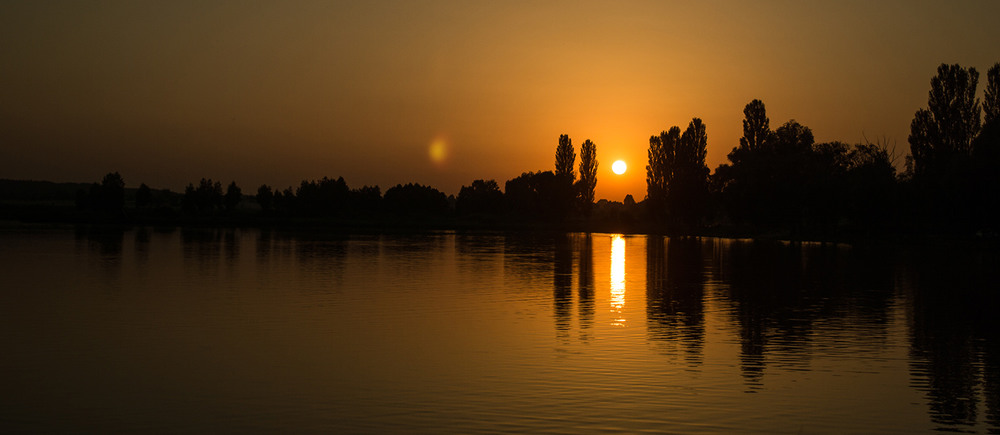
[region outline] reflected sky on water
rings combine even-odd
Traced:
[[[3,280],[0,343],[4,350],[0,423],[13,431],[311,432],[682,432],[749,432],[754,433],[1000,431],[1000,395],[995,252],[953,248],[903,248],[603,234],[543,233],[312,234],[240,229],[81,229],[0,229],[0,261]]]

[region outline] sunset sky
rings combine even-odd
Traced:
[[[145,184],[177,191],[203,177],[236,182],[249,194],[263,183],[282,188],[310,179],[343,176],[351,187],[419,182],[452,194],[475,179],[495,179],[501,184],[527,170],[552,170],[559,134],[569,134],[576,149],[587,138],[597,143],[599,165],[597,197],[620,201],[629,192],[639,201],[645,194],[645,162],[649,136],[699,116],[707,123],[709,168],[722,164],[742,133],[742,107],[754,97],[765,101],[773,129],[792,118],[811,128],[819,141],[887,138],[899,155],[908,152],[907,134],[914,111],[926,105],[929,81],[942,61],[979,69],[981,94],[987,69],[1000,59],[1000,2],[883,1],[777,2],[711,1],[524,2],[463,0],[378,2],[126,1],[4,1],[0,12],[0,178],[93,182],[109,171],[119,171],[130,188]],[[610,164],[620,158],[630,165],[625,175],[613,175]]]

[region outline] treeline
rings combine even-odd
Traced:
[[[579,158],[568,135],[560,135],[556,148],[554,170],[525,172],[501,185],[495,180],[476,180],[461,188],[457,197],[420,184],[395,185],[383,193],[377,185],[351,189],[342,177],[302,181],[296,188],[277,189],[264,184],[248,195],[233,181],[224,190],[221,183],[207,178],[188,185],[183,195],[151,190],[143,183],[135,192],[133,214],[173,216],[196,219],[228,218],[307,219],[332,222],[395,222],[430,221],[456,226],[473,223],[480,226],[533,225],[576,230],[633,231],[673,234],[709,234],[824,239],[910,233],[937,233],[997,236],[1000,213],[1000,63],[988,69],[984,101],[977,99],[978,72],[973,68],[942,64],[932,79],[927,107],[917,111],[911,124],[910,153],[905,159],[905,170],[897,175],[895,148],[884,139],[852,145],[840,141],[816,143],[811,129],[791,119],[772,131],[764,103],[756,99],[744,106],[743,135],[728,156],[728,161],[710,172],[706,164],[708,135],[705,123],[695,116],[683,131],[677,125],[649,138],[646,197],[637,204],[629,195],[623,202],[594,201],[598,165],[596,144],[587,139],[580,147]],[[77,196],[78,207],[108,216],[124,215],[124,180],[113,172]]]
[[[93,212],[92,218],[101,219],[121,220],[127,218],[126,207],[126,198],[130,199],[136,210],[154,211],[165,216],[174,214],[172,208],[178,204],[178,194],[165,189],[152,189],[144,183],[130,192],[126,187],[125,181],[118,172],[112,172],[104,176],[100,183],[93,183],[86,189],[78,189],[75,195],[76,209]]]
[[[701,119],[694,118],[683,133],[675,126],[649,139],[646,200],[642,204],[653,227],[670,234],[699,234],[712,233],[822,239],[911,234],[939,234],[997,236],[1000,222],[1000,96],[1000,63],[987,72],[987,87],[982,105],[976,95],[978,75],[975,69],[942,64],[931,82],[927,108],[918,110],[911,124],[910,149],[903,173],[896,174],[896,150],[885,139],[851,145],[839,141],[816,143],[811,129],[791,119],[772,131],[763,101],[754,99],[744,107],[743,136],[728,155],[728,163],[721,164],[710,174],[705,162],[707,135]]]
[[[913,119],[909,136],[910,154],[906,159],[904,172],[896,174],[896,153],[886,140],[850,145],[841,142],[815,143],[810,129],[792,120],[771,131],[763,102],[755,99],[744,107],[743,136],[728,157],[729,163],[720,165],[708,179],[715,205],[714,213],[701,214],[699,221],[742,228],[741,232],[759,233],[770,232],[797,237],[833,238],[844,234],[858,236],[894,233],[948,234],[997,236],[1000,205],[1000,101],[1000,63],[988,69],[986,93],[981,106],[976,94],[978,75],[976,69],[942,64],[931,82],[927,108],[918,110]]]
[[[464,222],[501,223],[538,223],[557,225],[575,217],[588,216],[593,208],[597,166],[596,144],[587,139],[580,148],[579,180],[575,170],[576,152],[568,135],[561,135],[557,146],[555,171],[526,172],[505,182],[503,191],[496,180],[479,179],[461,187],[458,196],[448,196],[435,188],[414,183],[395,185],[381,194],[380,186],[366,186],[352,190],[342,177],[301,182],[295,190],[290,187],[279,191],[267,185],[258,186],[254,199],[264,214],[283,217],[355,219],[359,218],[388,217],[399,219],[430,218],[435,219],[458,218]]]
[[[596,144],[588,140],[581,145],[579,167],[576,166],[576,152],[568,135],[561,135],[557,146],[555,171],[525,172],[505,182],[502,190],[496,180],[474,180],[470,185],[462,186],[457,196],[448,196],[434,187],[413,183],[395,185],[383,193],[378,185],[350,188],[343,177],[301,181],[298,186],[281,189],[261,184],[253,194],[244,194],[243,189],[232,181],[224,190],[221,182],[206,178],[188,185],[182,195],[163,195],[142,183],[135,192],[133,203],[126,203],[125,182],[117,172],[107,174],[101,182],[92,184],[89,190],[80,190],[77,195],[77,209],[90,212],[92,220],[115,220],[172,219],[210,221],[272,221],[284,219],[309,219],[330,224],[367,222],[377,224],[396,224],[408,222],[432,222],[437,226],[459,225],[486,226],[542,226],[559,229],[569,220],[576,220],[578,230],[594,208],[594,196],[597,180]],[[616,211],[606,200],[598,203],[600,209]]]

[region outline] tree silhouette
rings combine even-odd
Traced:
[[[505,182],[505,201],[507,210],[516,215],[525,216],[537,214],[540,204],[538,200],[538,193],[534,185],[533,180],[536,174],[532,172],[525,172],[520,175]]]
[[[379,186],[371,186],[365,185],[360,188],[351,190],[349,195],[351,211],[356,214],[369,214],[376,213],[381,211],[382,196]]]
[[[661,132],[659,136],[651,136],[649,142],[647,172],[647,199],[652,218],[657,221],[662,222],[666,215],[666,209],[670,183],[673,176],[673,168],[676,151],[680,141],[680,127],[673,126],[667,131]]]
[[[840,218],[843,214],[848,200],[848,171],[852,154],[850,145],[837,141],[812,145],[811,150],[805,150],[791,157],[789,170],[799,166],[798,170],[787,174],[797,184],[796,189],[789,189],[788,203],[788,212],[792,213],[790,221],[814,233],[833,234]],[[806,129],[799,124],[797,128]],[[806,136],[804,132],[798,137]]]
[[[242,199],[242,191],[236,184],[233,180],[227,188],[227,190],[224,196],[224,201],[225,209],[230,212],[236,209],[236,208]]]
[[[984,124],[979,134],[973,142],[973,169],[975,173],[974,185],[980,190],[973,200],[977,205],[974,211],[977,220],[976,224],[978,228],[995,234],[1000,231],[1000,63],[996,63],[987,71],[987,84],[983,102],[984,116]]]
[[[555,213],[554,217],[561,218],[565,218],[573,207],[575,199],[577,195],[574,191],[575,173],[574,167],[576,155],[571,140],[568,135],[562,134],[559,138],[559,143],[556,150],[555,158],[555,177],[553,209]]]
[[[771,157],[765,160],[764,169],[769,176],[766,186],[767,197],[765,201],[767,219],[773,225],[790,229],[794,232],[800,230],[807,213],[806,204],[810,194],[808,182],[814,139],[811,129],[798,123],[793,118],[774,131]]]
[[[442,216],[446,214],[449,208],[447,198],[445,194],[430,186],[423,186],[419,184],[410,183],[405,185],[398,185],[387,190],[383,199],[386,210],[399,216]]]
[[[743,111],[745,117],[743,121],[743,136],[740,140],[740,148],[751,152],[762,150],[770,140],[772,133],[769,127],[769,119],[766,115],[766,111],[764,103],[760,99],[755,99],[746,105]]]
[[[846,191],[848,207],[845,213],[857,227],[859,231],[874,232],[887,232],[896,221],[893,217],[896,176],[894,161],[888,146],[884,143],[875,143],[857,144],[848,156]]]
[[[802,125],[793,119],[785,123],[774,132],[773,141],[773,148],[775,153],[780,154],[801,154],[810,150],[814,142],[814,137],[811,129]]]
[[[747,222],[760,227],[766,219],[766,205],[760,201],[768,190],[767,186],[770,182],[770,177],[765,166],[769,155],[773,154],[770,148],[774,141],[764,103],[758,99],[754,99],[744,107],[743,112],[745,117],[743,121],[744,131],[739,146],[733,148],[727,157],[731,164],[722,164],[716,169],[711,182],[713,190],[719,194],[729,216],[737,222]]]
[[[120,216],[124,210],[125,183],[118,171],[104,175],[100,185],[95,184],[91,186],[90,195],[90,201],[94,209],[104,212],[111,216]]]
[[[259,186],[255,198],[257,202],[261,207],[262,211],[267,212],[271,211],[273,207],[274,203],[274,194],[270,186],[264,184]]]
[[[282,191],[274,190],[273,207],[274,211],[280,214],[288,215],[293,213],[297,207],[297,198],[295,197],[295,193],[291,187],[287,187]]]
[[[192,215],[196,214],[198,212],[198,208],[196,198],[196,190],[193,184],[189,183],[185,188],[181,203],[181,208],[184,213]]]
[[[135,194],[135,204],[137,208],[143,208],[149,205],[152,198],[152,194],[151,190],[145,183],[141,183]]]
[[[560,212],[561,190],[559,186],[558,177],[551,171],[526,172],[505,183],[505,198],[508,210],[514,214],[524,218],[532,218],[549,220],[561,217]]]
[[[674,149],[673,164],[673,174],[670,178],[667,195],[668,206],[671,213],[689,230],[693,230],[705,213],[708,197],[708,182],[709,170],[705,163],[707,152],[707,134],[706,127],[700,118],[693,118]]]
[[[698,118],[693,118],[682,136],[679,127],[675,126],[657,136],[651,136],[648,152],[647,177],[647,203],[652,218],[662,224],[665,220],[670,226],[683,225],[689,230],[694,228],[706,209],[708,193],[708,179],[709,171],[705,163],[707,152],[707,136],[705,124]]]
[[[980,204],[989,200],[984,193],[992,183],[989,155],[995,152],[988,137],[997,134],[989,128],[982,134],[980,103],[975,97],[979,73],[973,68],[964,69],[959,65],[942,64],[938,67],[936,76],[932,78],[928,99],[928,107],[917,111],[912,122],[909,138],[911,156],[907,161],[908,176],[911,180],[907,188],[912,199],[910,203],[921,227],[938,231],[973,231],[982,225]],[[994,116],[994,102],[989,102],[986,112],[991,121]],[[988,89],[987,98],[993,98],[993,91]]]
[[[197,191],[197,202],[200,210],[210,213],[222,207],[223,194],[220,182],[216,181],[214,182],[210,179],[203,178],[200,181]]]
[[[987,72],[987,85],[985,91],[983,103],[984,117],[984,125],[992,124],[1000,120],[1000,63],[995,63]]]
[[[963,69],[959,64],[951,65],[941,64],[938,68],[936,77],[932,78],[928,99],[928,108],[917,111],[911,124],[911,132],[908,139],[911,147],[914,176],[918,178],[940,178],[956,157],[967,156],[971,153],[971,143],[980,130],[980,114],[979,101],[975,96],[979,73],[973,68]]]
[[[461,215],[482,214],[498,214],[502,212],[503,206],[504,196],[495,180],[484,180],[480,179],[475,181],[469,186],[462,186],[456,202],[456,212]]]
[[[349,196],[349,189],[344,178],[339,176],[336,180],[326,177],[320,180],[308,181],[303,180],[296,192],[296,198],[298,210],[302,215],[310,217],[330,217],[346,212]]]
[[[568,178],[571,184],[575,179],[574,166],[576,155],[571,140],[567,134],[560,135],[555,157],[555,176]]]
[[[597,182],[597,174],[598,162],[596,158],[596,145],[589,138],[581,145],[579,170],[580,176],[577,186],[578,197],[582,210],[585,214],[589,214],[593,204],[595,195],[595,190]]]
[[[980,132],[973,144],[973,154],[975,161],[981,165],[994,166],[1000,163],[1000,63],[996,63],[987,71],[987,84],[983,103],[984,123]]]
[[[712,189],[717,192],[730,218],[737,222],[750,224],[756,231],[778,229],[795,231],[805,222],[816,216],[822,207],[810,197],[810,192],[828,190],[832,178],[825,178],[835,161],[846,159],[847,147],[842,144],[832,144],[813,149],[814,137],[810,129],[792,119],[771,133],[763,102],[754,100],[745,106],[744,136],[728,156],[731,163],[720,165],[711,179]]]
[[[223,206],[223,196],[221,182],[214,182],[208,178],[202,178],[197,188],[191,183],[185,188],[185,192],[182,201],[182,209],[185,213],[189,214],[210,215]]]

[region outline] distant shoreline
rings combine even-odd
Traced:
[[[81,206],[78,196],[90,183],[56,183],[44,181],[0,180],[0,227],[27,225],[82,225],[109,228],[151,227],[204,228],[253,228],[316,232],[371,233],[436,231],[569,232],[637,234],[673,237],[709,237],[800,242],[864,244],[969,244],[1000,246],[1000,238],[995,234],[976,234],[921,231],[899,227],[878,232],[863,227],[833,226],[821,231],[814,228],[795,231],[784,228],[765,229],[719,222],[708,222],[697,228],[673,228],[655,223],[646,209],[646,201],[628,203],[601,201],[595,204],[589,217],[570,211],[565,219],[543,215],[527,215],[510,210],[493,212],[459,213],[453,205],[442,213],[398,213],[388,210],[344,212],[325,217],[291,215],[262,210],[255,197],[243,194],[238,207],[228,210],[218,209],[210,214],[186,214],[181,205],[183,195],[169,190],[155,190],[159,202],[154,206],[136,207],[136,189],[125,189],[122,207],[113,213]]]
[[[408,218],[385,216],[367,219],[276,217],[242,214],[230,216],[194,217],[183,216],[160,217],[141,214],[129,216],[128,211],[124,219],[98,219],[67,204],[50,201],[0,201],[0,229],[55,228],[81,228],[112,230],[127,230],[139,227],[173,229],[206,229],[245,228],[319,234],[383,234],[452,231],[458,232],[593,233],[658,236],[672,238],[681,237],[735,239],[798,243],[822,243],[856,245],[936,246],[944,248],[951,246],[977,246],[992,249],[1000,248],[1000,239],[992,237],[942,234],[908,234],[898,233],[882,234],[877,237],[846,233],[841,233],[831,237],[804,235],[797,237],[781,232],[751,232],[732,227],[718,226],[704,229],[696,234],[672,234],[653,230],[648,223],[638,222],[625,223],[589,222],[579,219],[559,223],[489,217],[464,217],[452,216],[441,218],[416,217]]]

